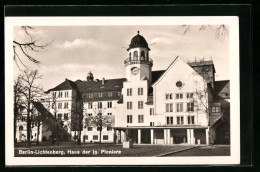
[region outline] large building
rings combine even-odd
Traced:
[[[78,80],[74,82],[67,79],[56,87],[46,91],[47,95],[41,103],[46,109],[49,112],[57,119],[62,122],[63,131],[59,139],[65,141],[71,141],[77,139],[80,134],[82,142],[97,142],[101,139],[102,143],[119,143],[126,140],[131,140],[135,143],[158,144],[208,144],[212,143],[225,144],[230,144],[229,101],[229,81],[215,81],[215,69],[213,61],[186,62],[179,57],[174,58],[172,62],[167,69],[156,71],[152,71],[153,61],[149,55],[150,49],[146,40],[139,33],[131,39],[124,63],[125,71],[125,78],[111,79],[94,79],[94,76],[90,71],[84,81]],[[87,121],[96,116],[102,116],[110,119],[111,124],[98,127],[95,125],[90,125]],[[49,135],[43,134],[46,140],[51,140],[52,134],[48,130]],[[42,109],[36,107],[40,113],[44,113]]]

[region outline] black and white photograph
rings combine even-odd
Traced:
[[[6,18],[6,55],[5,59],[6,81],[6,131],[6,151],[8,164],[19,165],[112,165],[169,164],[239,164],[240,155],[239,140],[240,131],[239,124],[239,54],[238,17],[232,17],[73,17],[54,18],[42,17]]]

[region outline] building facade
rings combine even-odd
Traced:
[[[149,55],[150,49],[146,40],[139,33],[133,37],[127,50],[126,59],[123,64],[125,68],[125,78],[111,79],[107,80],[104,78],[100,80],[94,79],[94,75],[89,71],[85,81],[79,80],[74,82],[67,79],[62,83],[46,92],[48,96],[43,99],[42,104],[58,121],[61,121],[61,126],[64,131],[61,140],[66,141],[72,141],[76,139],[80,136],[82,141],[86,143],[91,142],[115,143],[130,140],[137,144],[211,144],[209,143],[229,144],[229,130],[229,81],[215,81],[215,69],[213,61],[185,62],[180,57],[176,57],[166,70],[152,71],[153,61]],[[109,119],[110,123],[99,125],[93,125],[88,122],[96,116]],[[49,135],[50,138],[54,136]]]

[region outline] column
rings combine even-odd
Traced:
[[[141,129],[138,129],[138,144],[141,144]]]
[[[167,144],[167,129],[164,129],[164,144]]]
[[[190,140],[191,138],[191,145],[194,145],[195,144],[194,135],[194,129],[190,129],[191,133]]]
[[[187,143],[190,144],[191,144],[191,135],[190,130],[192,129],[187,129]]]
[[[206,134],[206,144],[209,145],[209,128],[208,128],[204,131],[206,132],[205,136]]]
[[[151,138],[151,144],[154,144],[154,129],[152,129],[150,130],[151,134],[150,132]]]
[[[167,129],[167,144],[170,144],[170,129]]]

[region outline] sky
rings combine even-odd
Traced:
[[[151,50],[149,55],[153,60],[154,64],[152,70],[165,70],[175,58],[177,55],[185,61],[206,60],[213,60],[216,71],[216,80],[225,80],[230,79],[229,72],[229,39],[228,35],[223,38],[219,39],[215,37],[216,26],[207,26],[206,29],[199,31],[200,26],[192,25],[184,35],[185,27],[181,25],[161,26],[149,26],[144,26],[31,26],[35,29],[30,30],[30,33],[36,37],[33,38],[39,40],[39,43],[43,43],[53,42],[48,46],[46,51],[39,53],[34,53],[31,55],[42,63],[39,65],[35,65],[29,61],[19,52],[21,58],[26,65],[33,69],[38,69],[43,78],[38,83],[45,91],[54,87],[61,83],[67,78],[73,81],[79,80],[85,80],[89,70],[93,73],[95,79],[100,79],[104,78],[109,79],[125,77],[125,70],[124,61],[128,56],[127,49],[132,38],[140,31],[140,35],[144,37],[148,43]],[[22,42],[28,41],[28,37],[22,29],[18,26],[14,28],[14,40]],[[14,77],[21,73],[14,62]]]

